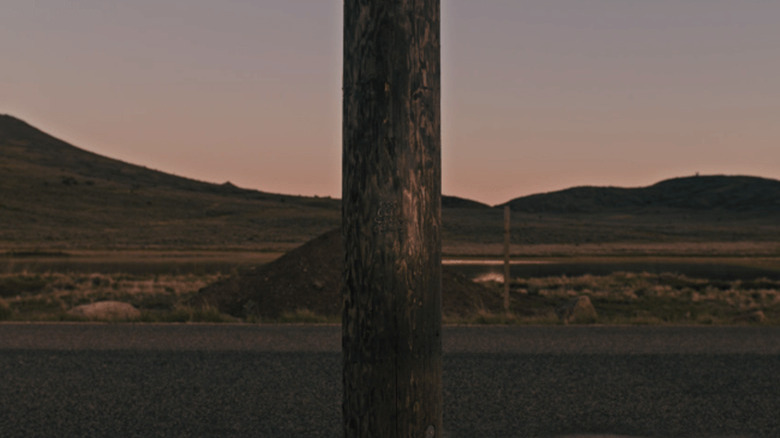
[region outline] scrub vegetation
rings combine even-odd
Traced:
[[[748,280],[714,280],[669,273],[662,274],[619,272],[608,275],[556,276],[515,279],[511,284],[510,313],[477,307],[467,314],[445,315],[445,324],[562,324],[555,311],[574,297],[588,296],[599,315],[595,324],[780,324],[780,280],[764,278]],[[201,288],[226,277],[222,274],[148,274],[17,273],[0,275],[0,321],[80,321],[84,319],[68,313],[76,306],[102,301],[119,301],[131,304],[142,312],[136,322],[339,323],[339,315],[322,315],[304,308],[286,310],[278,318],[262,319],[251,315],[241,318],[222,313],[214,306],[193,304],[193,299]],[[477,280],[501,294],[500,278],[487,276]]]
[[[44,274],[19,273],[0,275],[0,320],[33,321],[81,320],[68,311],[80,305],[103,301],[118,301],[128,303],[142,311],[138,321],[155,322],[218,322],[234,320],[208,307],[193,307],[186,304],[187,300],[201,288],[220,278],[219,274],[140,275],[134,274],[118,274],[48,273]]]
[[[193,305],[198,290],[242,270],[264,265],[321,234],[339,228],[341,208],[339,199],[274,194],[237,187],[229,182],[214,184],[173,175],[93,154],[53,137],[13,117],[0,115],[0,289],[0,320],[78,320],[68,312],[75,306],[105,300],[127,301],[141,311],[140,321],[228,321],[271,322],[253,317],[227,316],[208,304]],[[511,200],[511,252],[514,260],[554,262],[517,271],[512,287],[511,312],[507,315],[490,305],[473,305],[472,311],[443,316],[448,323],[559,323],[554,310],[575,295],[588,296],[599,314],[597,323],[675,323],[716,324],[747,323],[778,324],[778,283],[780,266],[780,181],[755,177],[699,176],[670,179],[642,189],[583,187]],[[442,199],[442,241],[445,258],[482,259],[500,256],[503,242],[503,206],[493,207],[470,200],[447,196]],[[337,322],[333,315],[321,315],[303,303],[300,308],[284,308],[273,322]],[[684,264],[706,266],[704,270],[676,270]],[[637,269],[637,264],[650,261],[653,269]],[[320,290],[320,278],[309,285]],[[468,278],[477,276],[458,267]]]
[[[688,277],[684,275],[672,273],[642,273],[618,272],[603,276],[585,275],[574,277],[561,276],[537,278],[517,279],[511,283],[512,312],[518,320],[536,321],[550,316],[550,310],[558,307],[573,297],[588,296],[599,315],[596,322],[607,324],[732,324],[751,323],[780,324],[780,281],[763,278],[748,280],[718,280]]]

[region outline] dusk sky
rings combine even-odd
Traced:
[[[523,195],[583,185],[645,186],[669,177],[718,173],[780,178],[780,0],[442,0],[443,193],[495,204]],[[113,158],[196,179],[279,193],[341,197],[341,138],[342,0],[1,0],[0,27],[0,114],[10,114],[77,146]]]

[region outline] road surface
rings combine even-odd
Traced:
[[[69,436],[90,437],[341,437],[340,327],[329,326],[66,324],[0,324],[0,436],[9,438]],[[444,331],[444,424],[448,438],[499,437],[623,436],[638,437],[732,437],[777,438],[780,434],[780,328],[762,327],[447,327]]]

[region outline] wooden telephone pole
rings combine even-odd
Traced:
[[[345,437],[407,437],[436,438],[442,436],[441,337],[441,181],[439,0],[344,0],[344,16],[342,228],[345,248],[343,335],[343,414]]]

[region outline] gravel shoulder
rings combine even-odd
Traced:
[[[522,326],[489,325],[485,326],[444,326],[443,345],[445,353],[584,354],[747,354],[780,355],[780,327],[738,326]],[[337,325],[296,325],[292,324],[270,325],[236,324],[117,324],[95,323],[0,323],[0,350],[19,349],[50,350],[144,350],[177,351],[341,352],[341,328]]]

